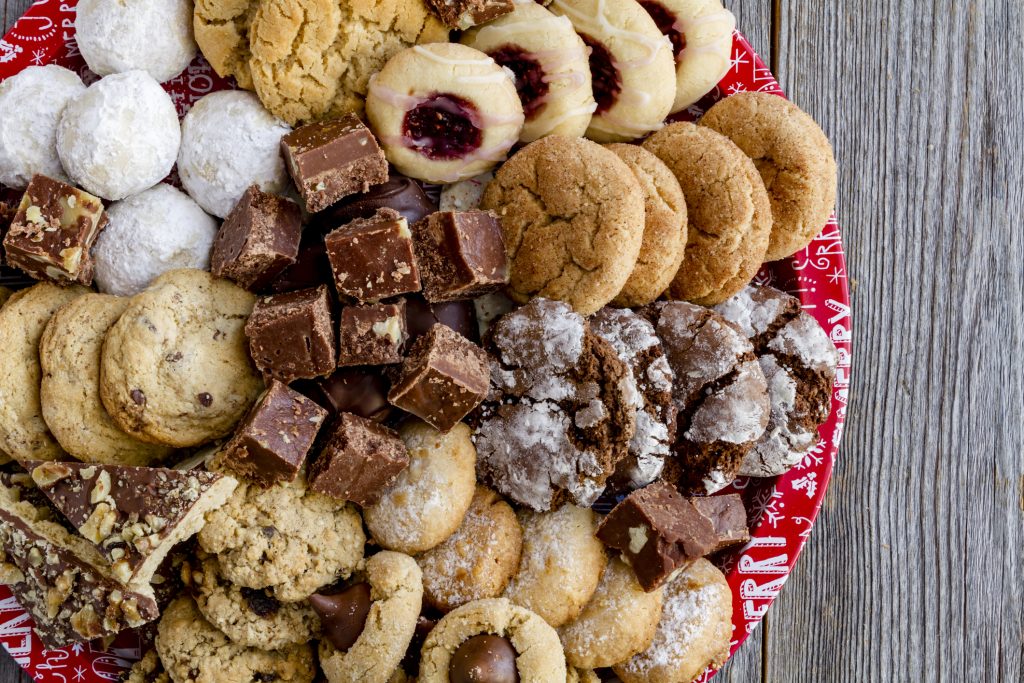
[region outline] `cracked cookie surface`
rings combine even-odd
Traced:
[[[249,32],[252,19],[260,0],[196,0],[193,15],[193,28],[196,41],[203,55],[218,74],[223,77],[233,77],[242,89],[253,90],[253,85],[248,63],[250,55]]]

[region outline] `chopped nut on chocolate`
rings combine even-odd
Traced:
[[[406,446],[396,432],[373,421],[348,413],[341,413],[322,451],[310,467],[309,480],[311,489],[340,500],[347,500],[362,505],[372,504],[378,500],[382,491],[410,464]]]
[[[514,8],[514,0],[428,0],[428,4],[441,21],[453,29],[465,30],[473,26],[482,24],[512,12]]]
[[[393,209],[381,208],[370,219],[356,219],[328,234],[325,238],[325,244],[337,290],[340,295],[354,298],[363,302],[375,302],[385,298],[419,291],[421,287],[419,272],[415,259],[412,234],[405,218]]]
[[[336,366],[335,336],[329,294],[326,284],[317,288],[269,296],[258,300],[245,327],[245,333],[249,340],[250,353],[256,365],[264,375],[288,384],[299,378],[309,379],[329,374]]]
[[[338,366],[365,365],[382,365],[402,362],[402,349],[408,337],[406,326],[406,304],[401,300],[395,303],[348,306],[342,309],[339,327],[339,345]]]
[[[486,210],[437,212],[414,224],[413,229],[417,260],[420,270],[425,295],[428,301],[437,302],[474,298],[496,290],[509,282],[508,262],[501,225],[496,215]]]

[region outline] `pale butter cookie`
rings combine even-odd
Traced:
[[[260,0],[196,0],[193,13],[193,26],[195,39],[202,53],[218,75],[225,77],[233,77],[240,88],[253,90],[252,76],[249,69],[250,45],[250,26]]]

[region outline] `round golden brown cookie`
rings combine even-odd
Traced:
[[[62,288],[50,283],[40,283],[28,289],[15,293],[0,310],[0,347],[3,351],[3,361],[0,365],[0,450],[16,459],[35,460],[59,460],[65,457],[63,450],[51,434],[43,417],[39,390],[42,373],[39,361],[38,345],[46,326],[54,313],[66,303],[88,292],[84,287]]]
[[[243,328],[255,302],[255,296],[231,283],[199,270],[173,270],[157,278],[146,290],[134,297],[118,321],[109,330],[103,347],[100,390],[103,404],[117,426],[140,440],[180,447],[194,446],[228,435],[263,390],[263,383],[249,359]]]
[[[268,651],[236,644],[204,618],[191,597],[181,597],[169,605],[161,616],[155,646],[161,663],[175,683],[223,683],[227,681],[273,681],[281,683],[310,683],[315,676],[314,652],[308,643],[295,644],[279,650]]]
[[[688,218],[688,236],[684,259],[669,289],[671,297],[705,305],[720,303],[746,286],[763,262],[772,224],[770,203],[763,182],[749,158],[726,137],[707,128],[684,122],[669,125],[646,140],[642,146],[660,158],[674,172],[686,199]]]
[[[495,210],[500,216],[510,263],[509,293],[522,304],[537,296],[566,301],[581,314],[589,315],[608,303],[623,289],[637,261],[644,234],[644,193],[630,168],[614,153],[587,139],[551,136],[527,145],[504,164],[485,190],[481,208]]]
[[[459,677],[451,675],[452,670],[470,670],[486,667],[505,672],[513,663],[519,679],[524,683],[565,683],[567,675],[566,665],[557,633],[537,615],[502,598],[470,602],[442,618],[428,636],[423,646],[418,681],[422,683],[446,683]]]
[[[193,28],[196,41],[203,55],[218,74],[223,77],[234,77],[239,87],[249,90],[254,89],[248,63],[250,56],[250,26],[260,0],[196,0],[193,15]]]
[[[72,300],[57,311],[47,325],[38,348],[42,374],[40,397],[43,417],[54,436],[67,453],[81,461],[119,465],[147,466],[167,456],[173,451],[170,447],[139,441],[119,429],[105,409],[100,398],[100,371],[102,346],[107,332],[129,305],[128,299],[107,295],[90,293]]]
[[[624,683],[686,683],[693,680],[708,667],[720,667],[728,658],[732,628],[732,593],[722,572],[705,559],[698,559],[666,584],[661,617],[652,643],[648,648],[614,669]]]
[[[522,531],[514,511],[497,493],[483,486],[478,486],[470,506],[459,528],[447,540],[419,557],[417,561],[423,572],[425,601],[436,609],[447,612],[471,601],[500,596],[518,567],[522,545]]]
[[[650,646],[661,614],[663,592],[661,587],[647,594],[640,586],[632,569],[619,558],[610,561],[594,594],[579,617],[558,629],[567,660],[571,666],[590,669],[611,666],[621,663]]]
[[[254,16],[250,29],[251,56],[249,64],[255,89],[264,105],[273,113],[292,125],[351,111],[362,111],[369,80],[397,52],[413,44],[448,41],[448,29],[428,12],[423,0],[262,0]]]
[[[686,202],[679,183],[669,168],[653,154],[636,145],[617,143],[605,145],[630,167],[645,194],[645,224],[642,244],[637,262],[625,285],[610,304],[619,307],[637,307],[653,302],[667,289],[682,262],[687,241],[687,221]]]
[[[780,97],[766,93],[741,92],[719,101],[705,114],[699,123],[727,136],[752,159],[762,178],[770,199],[773,221],[770,240],[765,260],[773,261],[787,257],[806,247],[825,225],[835,206],[837,190],[837,167],[832,148],[826,135],[815,121],[795,104]]]
[[[151,649],[146,652],[141,659],[134,663],[123,679],[124,683],[172,683],[171,679],[160,662],[156,651]]]

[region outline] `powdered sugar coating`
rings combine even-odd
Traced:
[[[181,268],[208,269],[211,249],[218,230],[217,221],[203,211],[189,196],[172,186],[161,183],[143,192],[113,204],[107,209],[108,225],[100,234],[92,252],[95,262],[95,280],[101,292],[122,296],[131,296],[141,291],[158,276],[168,271]]]
[[[712,393],[698,406],[691,419],[689,429],[684,435],[692,441],[703,443],[718,441],[740,444],[758,439],[765,430],[768,402],[764,399],[765,379],[757,362],[751,360],[740,363],[736,368],[733,380],[716,392]]]
[[[747,337],[754,337],[765,332],[773,321],[777,318],[784,308],[784,301],[779,298],[765,298],[757,295],[760,288],[749,285],[738,293],[721,304],[715,306],[715,310],[731,322],[738,326]]]
[[[102,76],[138,69],[145,71],[161,83],[169,80],[183,71],[197,54],[198,48],[194,39],[192,27],[193,3],[189,0],[80,0],[77,6],[75,25],[76,42],[90,70]]]
[[[16,189],[24,189],[33,175],[38,173],[60,180],[68,180],[56,150],[56,137],[59,120],[68,102],[85,91],[86,87],[74,72],[56,65],[29,66],[0,84],[0,184]]]
[[[105,199],[115,201],[148,189],[165,177],[173,167],[181,139],[181,132],[175,107],[170,97],[152,77],[144,71],[135,70],[103,77],[69,102],[63,112],[57,131],[57,148],[60,159],[68,176],[84,189]]]
[[[804,312],[778,330],[775,337],[768,342],[767,348],[779,353],[797,357],[809,368],[817,372],[826,372],[834,375],[838,362],[838,353],[834,344],[814,318]]]
[[[184,188],[208,213],[221,218],[225,218],[248,187],[255,184],[268,193],[283,193],[289,184],[286,168],[280,152],[280,139],[292,129],[268,112],[252,93],[240,91],[220,91],[206,95],[196,102],[182,122],[182,141],[178,159],[178,171]]]

